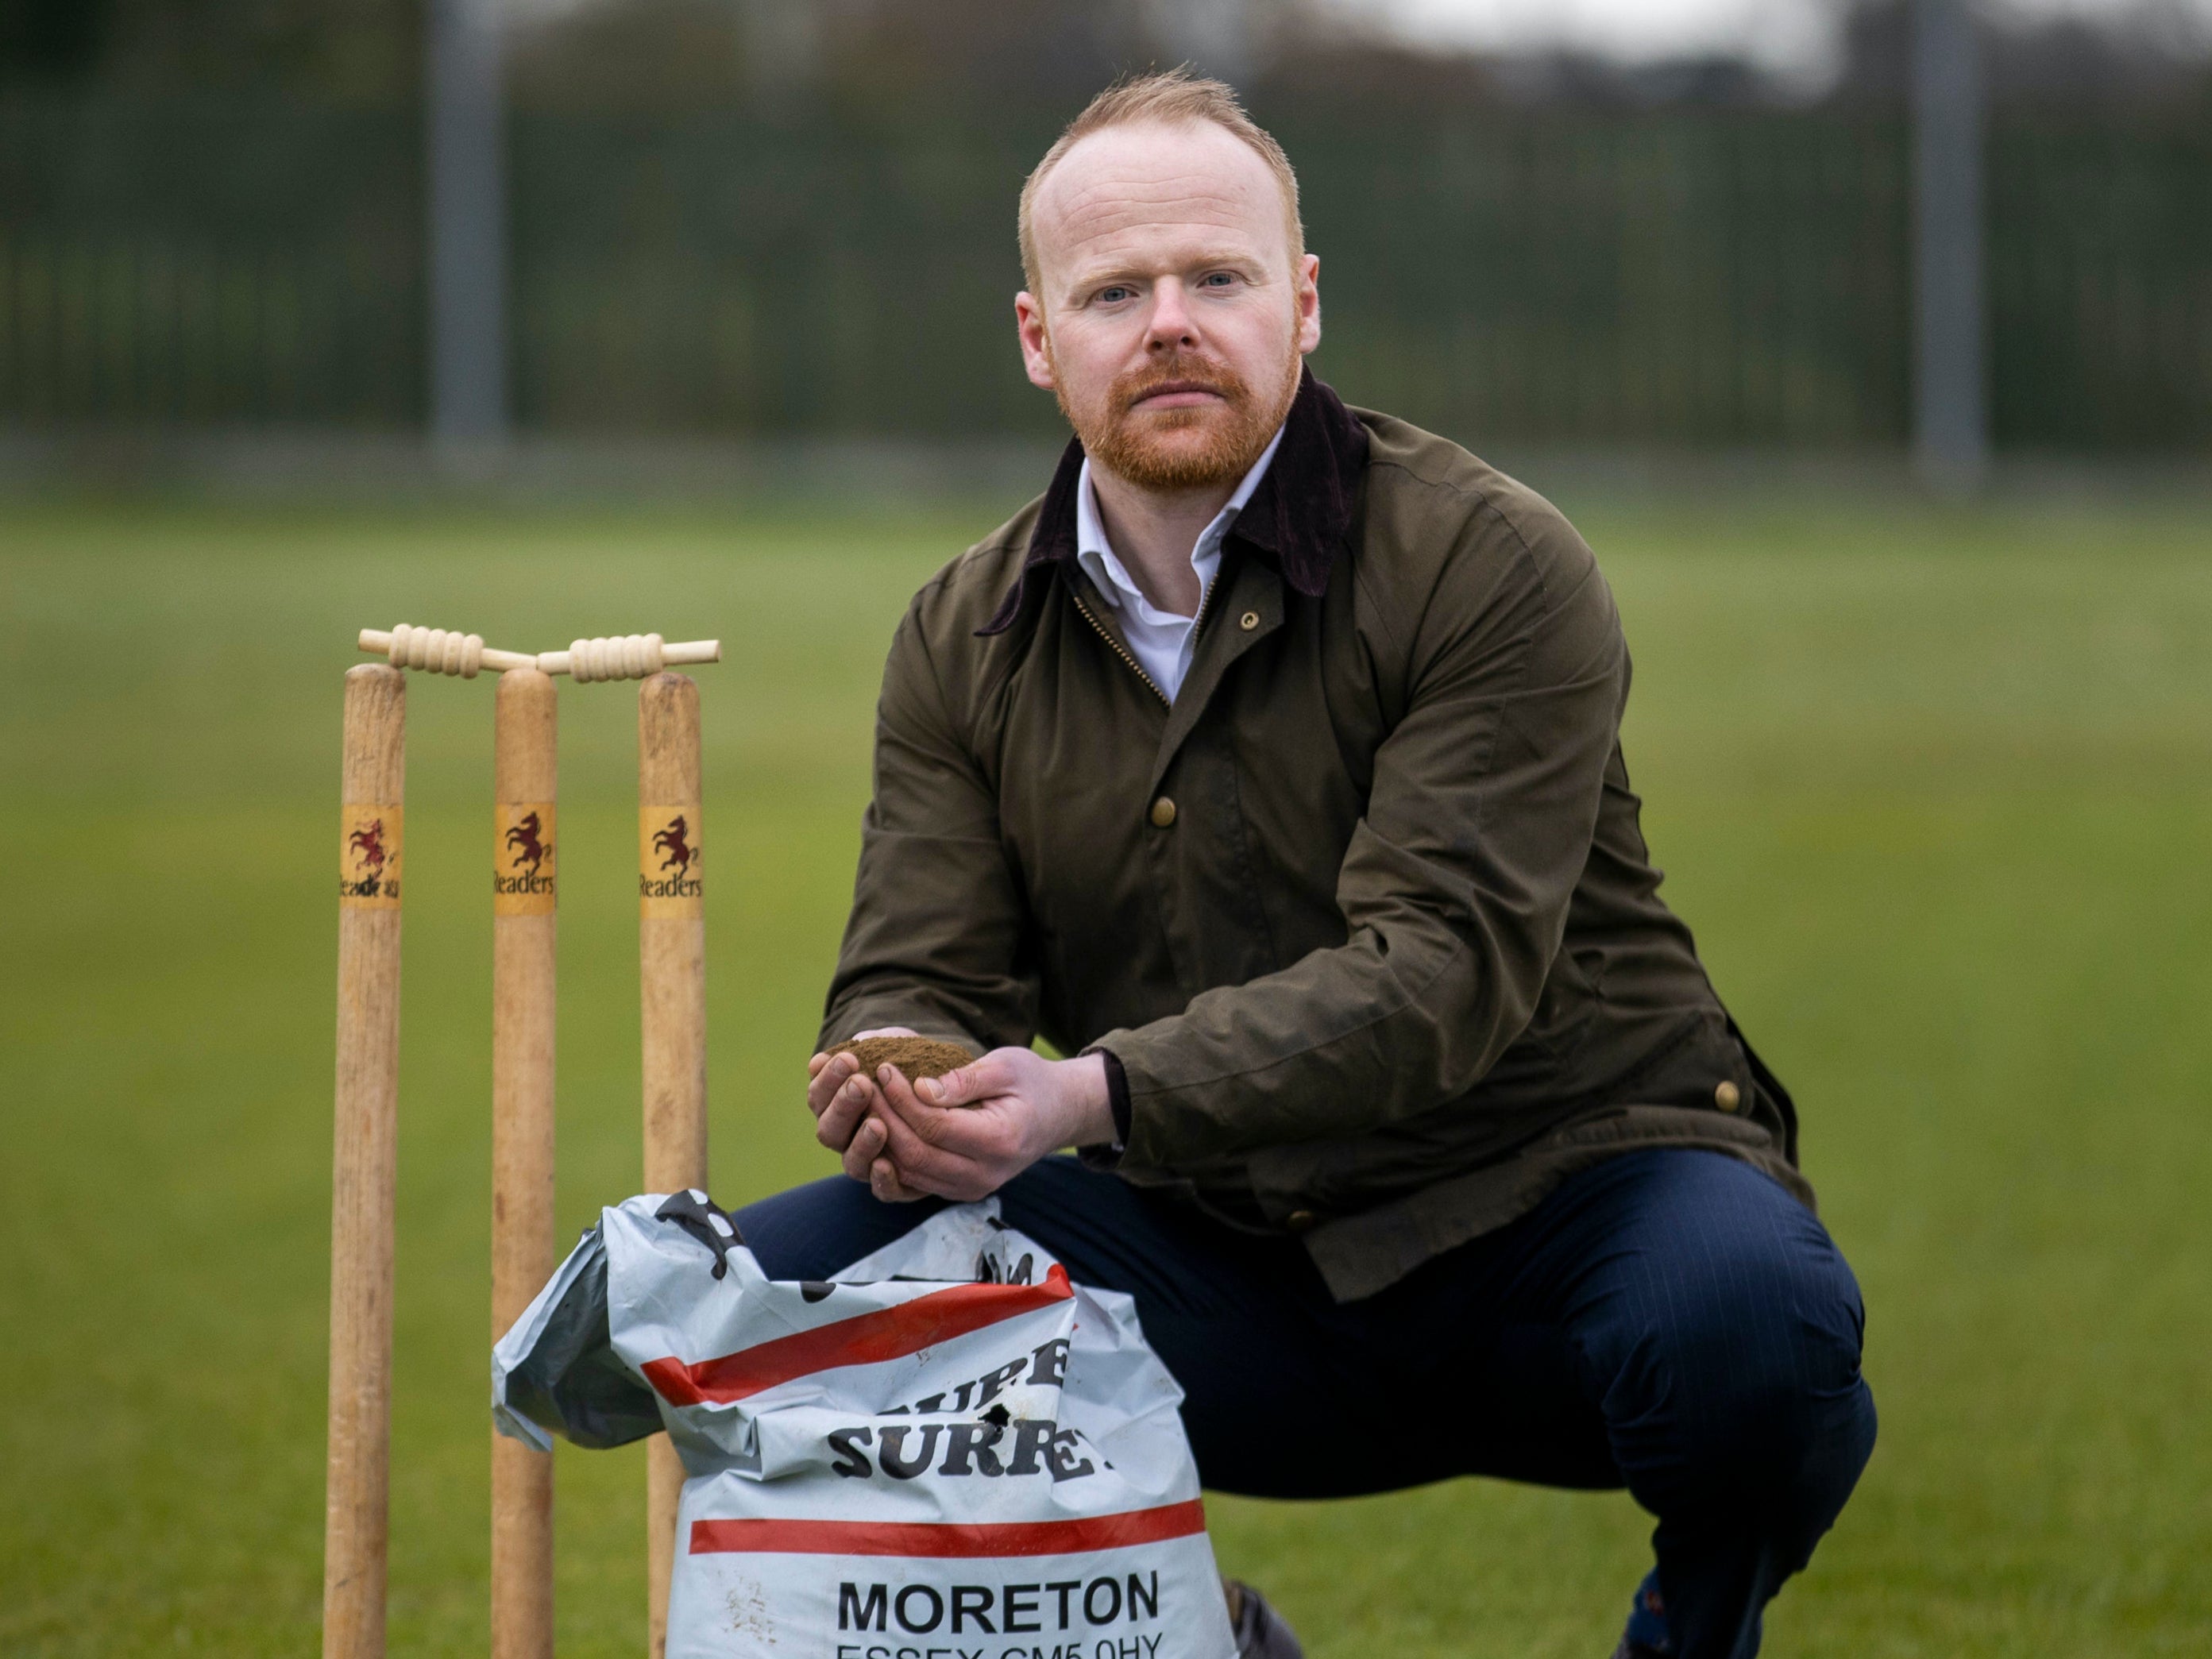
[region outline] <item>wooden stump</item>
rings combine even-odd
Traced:
[[[668,1193],[707,1186],[706,1053],[701,735],[697,684],[687,676],[662,672],[642,682],[639,706],[640,927],[644,1184],[648,1192]],[[664,1434],[647,1443],[648,1644],[651,1659],[663,1659],[682,1466]]]
[[[381,1659],[385,1648],[401,929],[405,701],[404,676],[389,665],[364,665],[346,675],[342,778],[337,1057],[334,1114],[330,1352],[323,1651],[326,1659]]]
[[[557,688],[551,678],[532,668],[504,673],[496,691],[493,858],[493,1112],[492,1328],[495,1342],[522,1314],[557,1265],[555,1216],[557,834]],[[491,1455],[491,1653],[494,1659],[553,1659],[553,1457],[495,1431]]]

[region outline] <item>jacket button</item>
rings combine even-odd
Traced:
[[[1177,809],[1171,799],[1164,795],[1156,799],[1151,806],[1149,814],[1150,821],[1155,827],[1164,829],[1170,827],[1176,820]]]
[[[1741,1104],[1741,1091],[1734,1082],[1724,1080],[1717,1085],[1714,1094],[1715,1104],[1724,1113],[1735,1113]]]
[[[1245,631],[1252,631],[1259,626],[1260,618],[1257,611],[1249,611],[1242,614],[1239,622],[1239,627]]]
[[[1317,1217],[1310,1210],[1300,1209],[1291,1212],[1285,1218],[1285,1225],[1291,1233],[1303,1233],[1311,1229],[1316,1224]]]

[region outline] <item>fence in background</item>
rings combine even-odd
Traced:
[[[1322,256],[1327,337],[1316,367],[1348,395],[1468,440],[1826,447],[1902,445],[1909,425],[1909,142],[1901,116],[1878,111],[1414,112],[1402,118],[1260,103],[1301,167],[1311,244]],[[1051,129],[1024,118],[928,126],[533,114],[511,123],[512,356],[517,424],[526,430],[842,436],[1043,433],[1055,417],[1021,375],[1010,337],[1014,192]],[[292,424],[392,430],[419,426],[426,398],[421,125],[416,111],[18,101],[0,104],[0,426]],[[1988,276],[1993,431],[2001,446],[2179,451],[2212,444],[2212,130],[2201,122],[2092,122],[2002,114],[1988,139]]]

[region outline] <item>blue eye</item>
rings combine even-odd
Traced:
[[[1223,272],[1217,272],[1210,274],[1201,280],[1205,285],[1228,285],[1235,280],[1231,273]]]
[[[1133,291],[1125,286],[1115,285],[1102,290],[1098,296],[1102,301],[1109,304],[1117,303],[1131,295]]]

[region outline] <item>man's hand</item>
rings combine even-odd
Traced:
[[[860,1060],[848,1051],[834,1055],[817,1052],[808,1061],[809,1085],[806,1097],[810,1109],[817,1121],[817,1139],[831,1150],[842,1152],[849,1146],[854,1132],[876,1102],[876,1091],[872,1080],[860,1076]],[[860,1031],[851,1041],[857,1042],[877,1037],[910,1037],[919,1035],[910,1028],[888,1027]]]
[[[842,1137],[846,1173],[867,1182],[878,1200],[896,1202],[932,1194],[964,1202],[988,1195],[1037,1160],[1062,1147],[1110,1141],[1115,1133],[1103,1059],[1095,1055],[1064,1061],[1050,1061],[1026,1048],[1005,1047],[943,1077],[911,1085],[894,1066],[884,1065],[872,1079],[851,1077],[836,1090],[818,1123],[817,1136],[828,1146]],[[864,1091],[866,1100],[848,1103]]]

